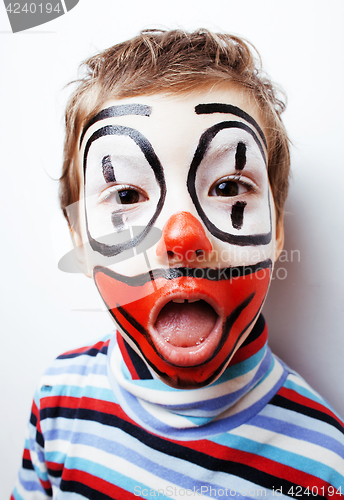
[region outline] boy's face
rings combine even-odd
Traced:
[[[267,151],[263,123],[256,108],[241,91],[228,87],[224,90],[205,90],[186,96],[142,96],[107,102],[103,109],[82,131],[79,161],[83,181],[81,191],[84,198],[80,216],[86,258],[101,296],[124,337],[160,378],[170,385],[180,388],[193,388],[207,385],[217,379],[252,329],[261,309],[269,286],[273,264],[282,247],[283,231],[279,230],[276,242],[274,205],[269,186],[266,163]]]

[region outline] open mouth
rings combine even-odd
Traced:
[[[161,337],[167,342],[176,347],[187,348],[198,346],[204,342],[213,330],[218,319],[218,315],[210,304],[203,300],[173,299],[166,304],[161,310],[155,323],[155,328]]]
[[[152,321],[150,330],[153,341],[158,351],[163,358],[170,363],[177,366],[195,366],[203,363],[211,358],[218,344],[222,330],[221,326],[222,322],[220,316],[215,309],[216,306],[209,303],[208,298],[196,297],[191,297],[187,298],[178,296],[173,298],[166,302],[167,296],[163,302],[158,301],[153,315],[156,319]]]

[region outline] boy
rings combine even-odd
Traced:
[[[119,331],[99,343],[61,355],[43,377],[34,402],[22,467],[13,498],[76,498],[116,499],[145,498],[289,496],[339,498],[344,492],[344,425],[338,416],[301,378],[273,356],[267,345],[267,328],[260,313],[267,293],[273,267],[283,247],[283,209],[288,187],[289,161],[288,139],[279,115],[285,109],[270,81],[262,75],[247,44],[237,37],[213,34],[203,30],[192,33],[149,31],[87,60],[88,73],[73,94],[66,111],[65,161],[61,181],[61,203],[72,233],[78,260],[85,273],[92,277]]]

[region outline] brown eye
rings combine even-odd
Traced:
[[[116,193],[117,195],[117,202],[120,204],[134,204],[139,202],[140,200],[140,196],[139,192],[133,189],[126,189]]]
[[[230,181],[223,181],[221,182],[212,189],[211,195],[214,196],[230,197],[237,196],[239,193],[239,186],[237,182],[228,180]]]

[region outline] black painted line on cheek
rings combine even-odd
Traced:
[[[243,142],[239,142],[237,146],[237,148],[235,156],[235,169],[237,170],[241,170],[245,167],[246,163],[246,146]]]
[[[106,182],[108,183],[115,182],[116,180],[113,167],[110,156],[108,155],[102,158],[102,168],[103,176]]]
[[[262,139],[264,143],[265,147],[267,147],[267,142],[264,134],[261,128],[254,118],[240,108],[236,106],[230,104],[220,103],[209,103],[207,104],[200,104],[195,107],[196,114],[204,114],[223,113],[232,114],[239,117],[243,119],[255,127],[257,131]]]
[[[243,225],[244,213],[244,209],[247,204],[246,202],[242,201],[237,201],[232,207],[231,216],[232,226],[236,229],[240,230],[241,229]]]
[[[125,227],[124,221],[123,218],[123,214],[120,209],[119,211],[114,211],[111,215],[111,221],[114,227],[118,232],[122,231]]]
[[[149,117],[151,113],[152,109],[150,106],[139,104],[126,104],[113,106],[102,110],[96,115],[88,121],[84,128],[80,138],[79,147],[80,148],[84,137],[87,131],[93,124],[97,122],[108,118],[121,116],[132,115],[145,116]]]

